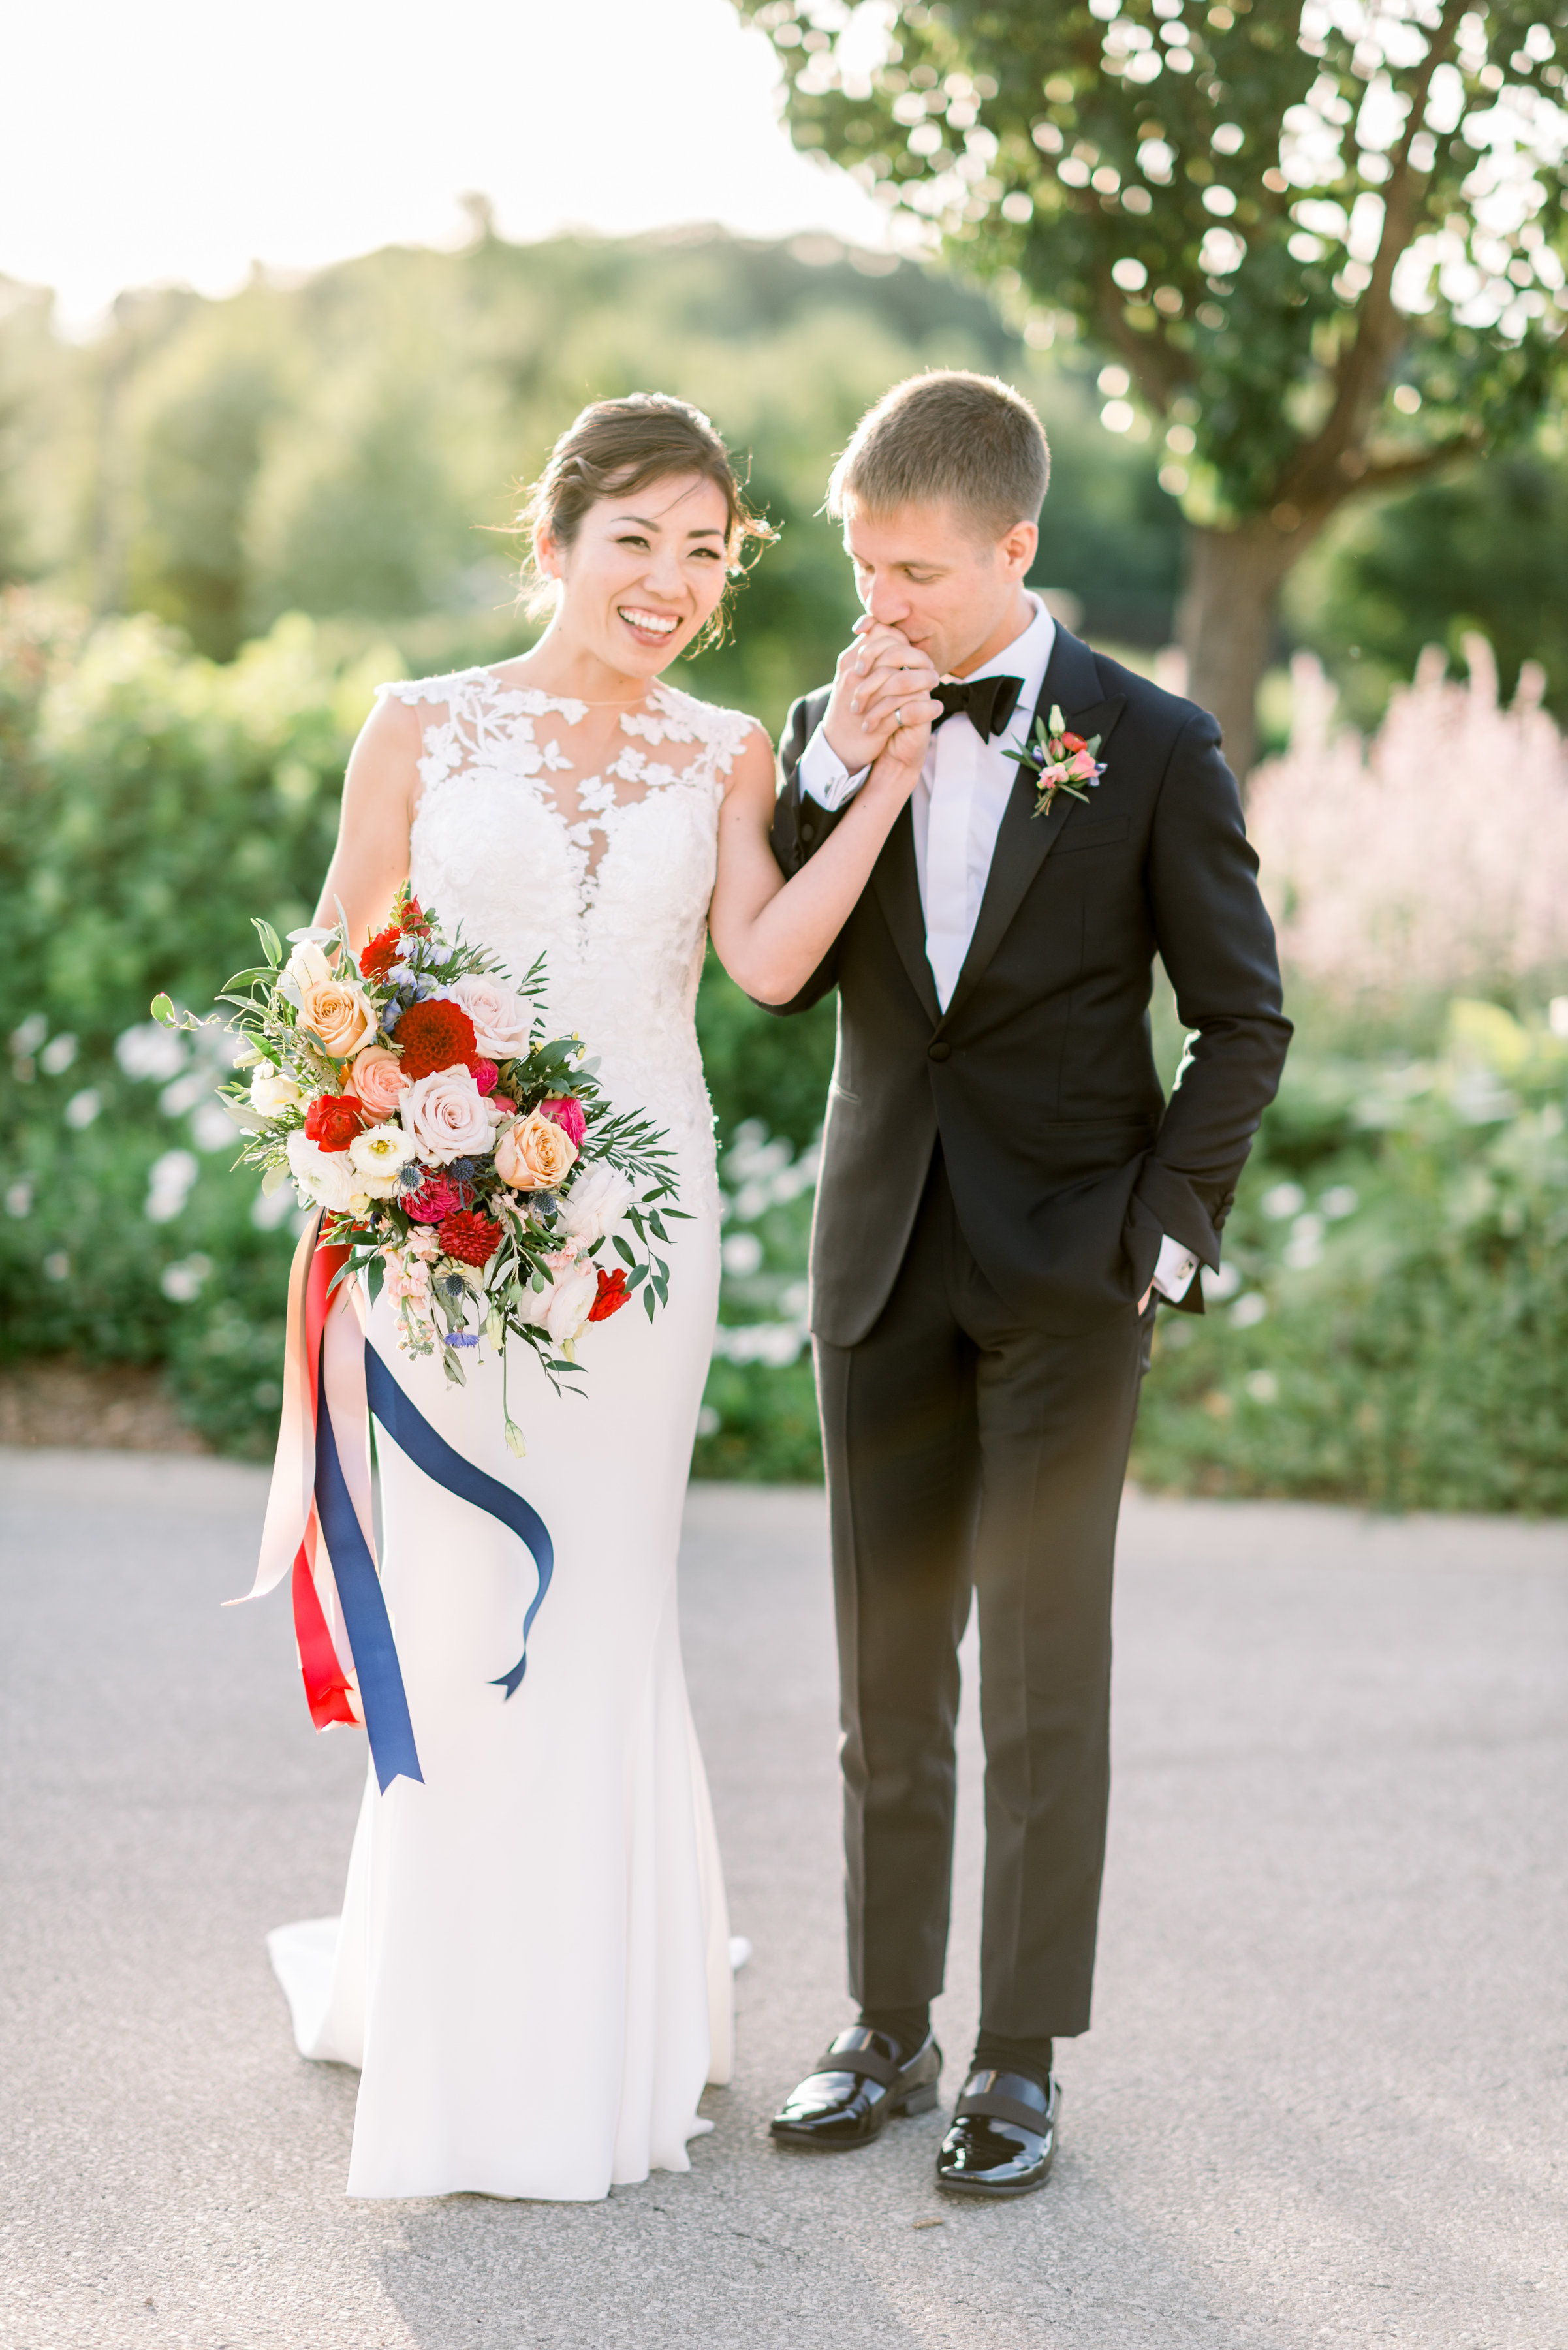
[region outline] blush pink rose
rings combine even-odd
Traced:
[[[488,1107],[465,1066],[435,1071],[410,1083],[398,1103],[401,1123],[415,1140],[421,1160],[443,1166],[461,1157],[489,1155],[493,1126]]]
[[[398,1055],[385,1047],[373,1045],[358,1053],[350,1067],[348,1082],[370,1118],[379,1121],[392,1116],[409,1082],[402,1073]]]
[[[504,983],[490,974],[470,972],[438,991],[438,997],[456,1003],[466,1013],[473,1024],[477,1053],[499,1062],[526,1052],[533,1017],[529,1004]]]

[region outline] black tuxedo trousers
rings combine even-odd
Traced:
[[[956,1790],[957,1650],[973,1602],[980,1618],[986,1838],[981,1957],[981,2029],[1012,2039],[1066,2037],[1087,2029],[1106,1822],[1112,1565],[1119,1497],[1154,1314],[1127,1309],[1086,1336],[1053,1334],[1021,1319],[980,1270],[960,1226],[939,1142],[893,1292],[871,1332],[853,1347],[816,1341],[816,1366],[828,1474],[840,1673],[850,1986],[869,2009],[924,2005],[942,1989],[949,1918]]]
[[[1036,814],[1033,779],[1020,773],[1002,817],[971,944],[949,1003],[940,1004],[927,956],[912,824],[903,811],[832,949],[785,1014],[837,991],[838,1036],[813,1236],[811,1308],[828,1473],[841,1655],[852,1983],[867,2006],[918,2005],[940,1988],[950,1895],[958,1644],[972,1597],[980,1611],[987,1821],[982,2022],[1007,2040],[1065,2037],[1086,2028],[1106,1809],[1110,1587],[1115,1526],[1149,1326],[1137,1313],[1167,1233],[1211,1268],[1254,1130],[1276,1087],[1288,1040],[1272,937],[1236,790],[1211,717],[1098,655],[1059,627],[1038,708],[1101,740],[1106,772],[1088,795]],[[820,852],[839,821],[801,793],[798,764],[829,700],[826,689],[795,703],[785,724],[773,847],[786,876]],[[1148,1009],[1157,955],[1173,984],[1189,1048],[1171,1098],[1163,1097],[1150,1046]],[[1182,1305],[1202,1311],[1200,1274]]]

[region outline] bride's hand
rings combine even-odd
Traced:
[[[909,797],[920,775],[929,744],[932,721],[940,714],[941,704],[926,694],[917,694],[896,707],[893,727],[879,755],[875,759],[862,790],[868,800],[880,802],[887,798],[900,806]]]
[[[873,765],[891,745],[896,734],[909,727],[925,727],[940,710],[930,695],[938,676],[929,656],[912,645],[898,629],[864,619],[857,624],[856,639],[840,657],[822,730],[828,745],[851,773]]]

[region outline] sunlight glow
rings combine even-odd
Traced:
[[[84,329],[122,287],[175,282],[219,295],[244,283],[253,264],[304,271],[392,242],[456,244],[472,233],[460,199],[473,190],[490,199],[501,234],[528,240],[573,225],[618,235],[687,222],[719,222],[745,235],[775,236],[813,229],[866,247],[887,244],[884,213],[842,174],[826,172],[793,151],[775,114],[778,66],[763,35],[742,28],[727,0],[664,0],[653,9],[627,0],[451,0],[441,11],[401,0],[283,0],[215,9],[205,0],[84,0],[76,8],[15,11],[6,29],[8,105],[0,156],[0,274],[58,289],[63,320]]]

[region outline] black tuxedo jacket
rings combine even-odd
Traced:
[[[1083,802],[1059,793],[1049,815],[1036,817],[1034,779],[1021,771],[1003,816],[971,943],[947,1012],[940,1011],[926,951],[910,811],[901,811],[862,896],[820,968],[782,1014],[802,1011],[837,987],[838,1033],[812,1243],[812,1329],[831,1345],[855,1346],[880,1315],[903,1258],[938,1136],[963,1235],[986,1277],[1027,1325],[1073,1334],[1127,1311],[1149,1284],[1164,1232],[1217,1269],[1220,1231],[1262,1111],[1275,1093],[1288,1042],[1273,936],[1217,725],[1208,714],[1093,651],[1058,625],[1038,711],[1058,704],[1075,732],[1099,736],[1106,772]],[[800,791],[797,764],[829,701],[826,687],[793,704],[781,743],[782,785],[772,837],[785,876],[795,873],[839,821]],[[1157,952],[1171,979],[1183,1024],[1193,1034],[1168,1106],[1151,1054],[1148,1010]],[[1201,1274],[1185,1301],[1201,1312]]]

